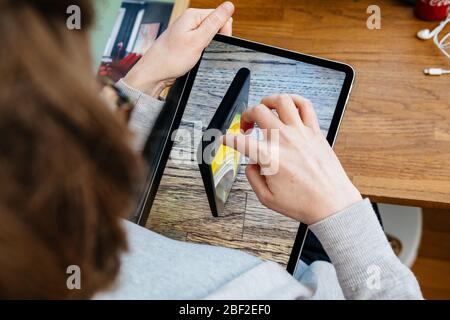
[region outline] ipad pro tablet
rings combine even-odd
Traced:
[[[198,224],[200,229],[208,228],[205,219],[205,211],[216,206],[216,211],[224,210],[227,217],[246,217],[243,221],[236,218],[235,224],[224,230],[239,229],[233,236],[243,236],[242,241],[251,241],[253,245],[265,248],[268,257],[287,265],[287,270],[291,273],[295,272],[307,231],[307,226],[280,216],[260,204],[247,182],[243,170],[238,171],[232,190],[226,192],[226,202],[217,204],[217,198],[208,197],[209,202],[204,205],[205,191],[202,176],[207,171],[200,172],[197,160],[199,140],[189,138],[201,137],[212,122],[218,109],[224,107],[231,116],[236,104],[230,99],[225,99],[232,84],[241,69],[248,69],[250,74],[248,92],[241,80],[235,82],[243,98],[248,100],[248,106],[257,105],[263,97],[278,93],[300,94],[312,101],[318,117],[321,130],[332,147],[334,143],[354,79],[354,71],[349,65],[342,63],[261,44],[233,37],[216,35],[204,52],[196,66],[184,77],[178,80],[173,94],[168,96],[167,117],[162,121],[163,125],[155,136],[160,137],[159,141],[149,142],[150,147],[156,142],[159,150],[151,152],[153,158],[151,176],[147,185],[144,199],[138,209],[137,216],[140,224],[145,224],[148,214],[162,215],[176,210],[176,228],[183,224],[195,234]],[[226,130],[230,119],[212,124],[221,130]],[[215,190],[210,178],[210,192]],[[191,162],[187,156],[193,154]],[[152,207],[153,201],[157,204]],[[208,175],[213,175],[212,170]],[[252,237],[257,234],[262,236]]]

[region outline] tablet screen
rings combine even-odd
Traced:
[[[242,68],[248,68],[251,73],[248,101],[249,106],[258,104],[264,96],[280,93],[298,94],[309,99],[313,104],[319,120],[321,130],[331,144],[333,144],[353,78],[347,71],[348,65],[341,68],[341,64],[278,49],[268,49],[264,46],[233,38],[229,42],[227,37],[217,36],[206,49],[198,65],[189,73],[184,95],[186,99],[183,108],[179,127],[172,132],[171,138],[173,145],[162,173],[162,177],[146,225],[152,229],[173,238],[191,242],[206,243],[240,249],[287,266],[294,248],[297,255],[302,242],[298,237],[299,223],[281,215],[265,207],[258,201],[245,176],[245,157],[225,148],[219,150],[217,154],[220,160],[214,160],[212,168],[217,194],[225,200],[223,214],[219,218],[212,217],[196,156],[198,146],[206,129],[238,71]],[[240,117],[238,112],[229,125],[229,130],[237,130]]]
[[[345,72],[331,69],[286,58],[256,51],[213,40],[205,51],[200,64],[189,99],[185,114],[193,107],[197,110],[205,110],[216,107],[239,69],[245,67],[251,71],[251,83],[249,97],[249,106],[258,104],[264,96],[279,93],[292,93],[299,94],[311,100],[318,116],[322,132],[326,136],[332,120],[343,85],[346,76]]]

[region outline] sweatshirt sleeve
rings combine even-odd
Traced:
[[[411,270],[401,263],[394,253],[377,219],[369,200],[365,199],[342,211],[310,226],[311,231],[317,236],[331,260],[336,270],[340,285],[347,299],[423,299],[421,291],[416,279]]]
[[[133,100],[135,101],[135,106],[130,116],[128,125],[130,130],[135,134],[132,145],[133,149],[139,152],[143,151],[148,137],[155,124],[156,120],[164,105],[164,101],[161,101],[145,94],[127,84],[121,79],[115,84],[119,88]]]

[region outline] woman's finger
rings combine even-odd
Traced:
[[[242,113],[242,121],[249,124],[255,123],[262,129],[280,129],[283,125],[279,118],[266,106],[264,104],[260,104],[249,108]]]
[[[249,164],[246,168],[246,173],[247,179],[250,185],[262,204],[266,205],[270,202],[273,196],[270,190],[267,185],[265,177],[261,175],[260,168],[257,164]]]
[[[312,103],[311,102],[311,101],[299,95],[292,94],[291,96],[294,102],[298,109],[303,123],[314,131],[319,132],[320,128],[317,116]]]
[[[240,129],[241,133],[246,134],[250,134],[254,128],[254,122],[246,122],[242,116],[241,115],[240,125]]]
[[[234,149],[247,157],[254,163],[258,163],[260,144],[264,142],[259,141],[248,135],[239,134],[235,135],[231,134],[228,134],[221,137],[221,143],[225,145]]]
[[[222,27],[219,31],[219,33],[227,36],[231,36],[232,34],[232,29],[233,19],[231,16],[227,22],[224,27]]]
[[[301,125],[302,123],[298,108],[295,104],[292,97],[287,94],[275,94],[262,99],[261,103],[272,109],[276,110],[279,117],[282,122],[287,125]]]
[[[197,29],[202,23],[215,9],[204,9],[188,8],[179,18],[179,20],[183,22],[180,24],[186,27],[188,31],[191,31]]]
[[[227,1],[222,4],[206,17],[197,29],[196,31],[201,38],[205,45],[209,44],[215,35],[223,28],[234,12],[234,6],[231,2]]]

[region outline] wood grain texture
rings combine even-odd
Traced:
[[[346,62],[355,68],[357,75],[354,87],[341,128],[335,149],[349,175],[363,194],[378,202],[429,207],[450,207],[450,77],[427,77],[422,74],[422,69],[433,66],[450,69],[450,63],[431,42],[420,41],[414,36],[417,31],[424,28],[434,28],[435,23],[421,21],[415,18],[411,8],[400,1],[381,0],[376,3],[381,8],[382,20],[381,30],[367,30],[366,25],[366,9],[372,2],[365,0],[360,1],[246,0],[235,0],[236,12],[234,16],[234,35],[245,38],[301,52]],[[215,7],[220,1],[212,0],[193,0],[190,7]]]

